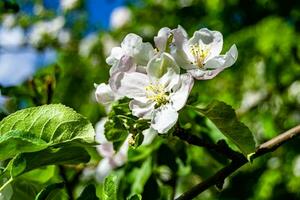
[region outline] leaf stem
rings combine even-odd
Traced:
[[[10,179],[3,184],[0,189],[0,192],[8,185],[13,181],[13,179],[11,176]]]

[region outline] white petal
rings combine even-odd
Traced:
[[[167,53],[163,53],[161,54],[156,56],[148,62],[147,69],[146,69],[149,76],[154,78],[155,79],[160,78],[170,69],[171,69],[177,73],[179,74],[180,72],[180,70],[175,61],[171,55]]]
[[[117,98],[114,93],[111,89],[110,86],[104,83],[102,83],[98,85],[96,89],[95,95],[97,102],[98,102],[106,106],[107,106],[117,99]]]
[[[238,52],[236,46],[237,45],[232,45],[232,46],[228,52],[224,55],[217,56],[209,60],[205,63],[205,68],[208,69],[226,68],[232,66],[236,61],[238,56]]]
[[[178,47],[179,49],[182,48],[183,43],[187,42],[187,34],[183,27],[182,28],[179,24],[178,28],[177,28],[173,30],[172,29],[172,33],[174,37],[174,43],[177,49]]]
[[[113,166],[111,164],[109,159],[107,158],[105,158],[101,160],[98,165],[96,171],[96,177],[98,182],[103,182],[105,178],[111,171],[112,169],[113,171]]]
[[[168,39],[171,33],[171,29],[167,27],[164,27],[160,29],[157,36],[154,37],[155,46],[156,46],[158,50],[162,52],[166,50],[166,44],[167,46]]]
[[[159,79],[159,83],[164,86],[165,90],[168,92],[170,92],[172,88],[173,88],[180,83],[180,75],[177,73],[173,71],[175,70],[170,69]]]
[[[120,60],[115,64],[111,67],[110,72],[109,70],[110,76],[111,76],[116,73],[119,72],[132,72],[136,71],[136,66],[133,61],[133,58],[129,56],[123,55],[125,56],[122,56]]]
[[[221,33],[217,31],[210,31],[210,30],[206,28],[203,28],[198,31],[195,32],[193,36],[189,41],[189,44],[201,44],[208,48],[209,50],[209,54],[207,58],[205,59],[207,60],[213,57],[217,56],[221,53],[223,45],[223,37]]]
[[[101,144],[103,143],[107,143],[108,142],[106,138],[104,133],[105,129],[105,123],[106,123],[108,118],[106,117],[102,118],[96,125],[95,128],[96,136],[95,138],[96,142],[97,142]]]
[[[146,145],[151,144],[154,139],[158,134],[158,132],[154,130],[154,129],[150,127],[150,128],[147,129],[142,132],[142,133],[144,137],[142,144],[142,145]]]
[[[146,66],[149,61],[155,54],[155,53],[154,49],[150,43],[143,43],[141,47],[141,49],[138,54],[135,54],[134,57],[137,64]]]
[[[193,86],[194,81],[192,76],[189,74],[182,74],[180,77],[180,84],[178,88],[174,89],[176,91],[170,95],[170,99],[172,103],[172,107],[176,109],[177,111],[179,110],[185,105],[188,98],[190,92]]]
[[[134,58],[137,64],[142,65],[147,65],[147,64],[149,60],[154,54],[154,50],[151,44],[149,43],[143,43],[142,38],[135,34],[131,33],[126,36],[121,44],[122,49],[124,50],[125,54]]]
[[[135,100],[131,100],[129,106],[132,111],[132,114],[135,116],[145,119],[151,119],[151,116],[155,106],[155,102],[152,101],[144,102],[139,101]]]
[[[188,74],[189,72],[195,79],[200,80],[208,80],[213,78],[217,75],[226,68],[218,68],[216,69],[210,70],[206,70],[196,69],[188,70]]]
[[[167,133],[176,123],[178,118],[178,114],[176,110],[170,105],[165,105],[167,106],[163,106],[154,111],[153,116],[151,123],[151,127],[160,133]]]
[[[149,79],[147,75],[141,73],[135,72],[128,73],[124,72],[120,72],[122,73],[117,73],[112,76],[109,81],[110,86],[112,90],[121,96],[126,96],[130,98],[134,98],[143,97],[146,95],[145,91],[145,87],[149,85]]]
[[[106,63],[110,65],[112,65],[117,64],[117,63],[125,53],[123,49],[120,47],[116,47],[112,48],[110,56],[106,59]]]

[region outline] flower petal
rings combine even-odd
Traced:
[[[172,107],[176,109],[177,111],[179,110],[185,105],[188,98],[190,92],[193,86],[194,81],[193,77],[189,74],[182,74],[180,77],[180,84],[178,87],[173,89],[174,91],[175,92],[170,95],[170,99],[172,103]]]
[[[172,68],[168,70],[167,73],[166,73],[159,79],[159,83],[164,86],[165,90],[168,92],[170,92],[172,88],[179,84],[180,79],[180,75],[177,73],[176,73]]]
[[[149,128],[145,130],[144,129],[142,133],[144,137],[142,144],[142,145],[146,145],[151,144],[154,139],[158,134],[158,132],[152,128],[151,127]]]
[[[226,68],[232,66],[236,61],[238,56],[238,52],[236,46],[237,45],[232,45],[232,46],[228,52],[224,55],[217,56],[209,60],[205,63],[205,68],[208,69]]]
[[[155,102],[151,101],[143,102],[136,100],[131,100],[129,106],[132,111],[132,114],[135,116],[145,119],[151,119],[151,116],[155,106]]]
[[[216,68],[218,69],[208,70],[204,70],[198,69],[188,70],[188,74],[189,72],[195,79],[200,80],[208,80],[213,78],[217,75],[226,68]]]
[[[98,165],[96,171],[96,177],[98,182],[103,182],[105,178],[111,171],[112,170],[115,168],[111,165],[110,160],[109,158],[105,158],[101,160]]]
[[[194,33],[193,37],[189,40],[189,44],[201,44],[206,46],[209,50],[209,54],[206,60],[208,60],[213,57],[217,56],[221,53],[223,45],[223,37],[221,33],[217,31],[210,31],[210,30],[206,28],[203,28],[198,31],[194,32]]]
[[[151,123],[151,127],[157,131],[159,133],[167,133],[176,123],[178,118],[178,114],[176,110],[170,105],[166,105],[159,108],[154,111],[153,116]]]
[[[110,86],[104,83],[102,83],[98,85],[96,89],[95,95],[97,102],[103,104],[105,106],[109,106],[109,104],[110,104],[117,99],[117,97],[111,89]]]
[[[120,72],[132,72],[136,71],[136,66],[133,61],[133,58],[129,56],[123,55],[119,61],[111,67],[109,72],[111,77],[114,73]]]
[[[147,75],[141,73],[135,72],[128,73],[126,72],[120,72],[122,73],[117,73],[112,76],[109,81],[109,84],[112,90],[119,95],[124,97],[125,96],[130,98],[134,98],[145,97],[146,93],[145,92],[145,87],[149,85],[149,79]]]
[[[157,36],[154,37],[155,46],[156,46],[159,51],[164,52],[166,50],[166,46],[168,41],[168,39],[171,33],[171,29],[167,27],[164,27],[160,29]]]
[[[150,77],[155,79],[160,78],[170,69],[172,69],[177,73],[179,74],[180,73],[180,69],[177,65],[175,61],[171,55],[167,53],[163,53],[161,54],[156,56],[150,60],[147,66],[147,72]]]
[[[113,49],[112,47],[111,53],[109,57],[107,57],[106,62],[106,63],[110,65],[114,65],[118,63],[118,62],[125,53],[123,49],[120,47],[114,47]]]
[[[137,64],[142,65],[147,65],[147,64],[149,60],[154,54],[154,50],[151,44],[149,43],[143,43],[142,38],[135,34],[131,33],[126,36],[121,44],[122,49],[124,50],[125,54],[134,58]]]

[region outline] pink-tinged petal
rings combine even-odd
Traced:
[[[200,80],[208,80],[213,78],[217,75],[226,68],[216,68],[218,69],[208,70],[199,70],[201,69],[188,70],[188,74],[189,72],[195,79]]]
[[[170,105],[165,105],[167,106],[162,106],[154,111],[153,116],[151,123],[151,127],[157,131],[159,133],[167,133],[176,123],[178,118],[178,114],[176,110]]]
[[[116,73],[121,72],[132,72],[136,71],[136,64],[134,62],[132,57],[124,55],[125,56],[122,56],[120,60],[116,64],[111,67],[110,72],[109,70],[110,76],[111,76]]]
[[[128,73],[124,72],[120,72],[122,73],[117,73],[112,76],[109,81],[109,84],[112,90],[120,96],[125,96],[129,98],[134,98],[145,97],[146,93],[145,92],[145,87],[149,85],[149,79],[147,75],[141,73],[135,72]]]

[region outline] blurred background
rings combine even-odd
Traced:
[[[254,132],[258,144],[300,123],[300,1],[292,0],[130,0],[0,0],[0,119],[18,109],[50,103],[61,103],[71,107],[88,118],[95,124],[105,115],[105,109],[94,100],[94,83],[107,82],[109,66],[105,63],[105,59],[110,53],[111,48],[119,45],[126,34],[135,33],[143,37],[145,41],[153,43],[153,38],[161,27],[175,28],[179,25],[183,26],[191,37],[194,31],[204,27],[222,32],[224,39],[223,53],[227,51],[232,44],[236,44],[239,52],[239,58],[234,66],[226,70],[211,81],[198,81],[192,91],[192,99],[202,104],[207,103],[214,99],[225,101],[236,109],[239,117]],[[273,153],[258,159],[239,170],[231,179],[225,182],[225,188],[221,192],[213,188],[200,195],[197,199],[252,199],[300,199],[300,139],[296,138]],[[161,166],[167,165],[173,173],[176,173],[177,186],[176,195],[181,193],[200,181],[211,175],[223,165],[222,159],[216,159],[212,153],[195,147],[184,147],[184,156],[179,157],[169,144],[159,148],[160,155],[172,153],[178,157],[169,164],[157,162],[157,170],[153,172],[149,180],[165,172]],[[220,134],[212,124],[187,111],[183,111],[186,116],[182,123],[188,124],[192,121],[193,130],[204,132],[202,136],[214,140],[220,139]],[[146,199],[159,199],[173,184],[166,183],[166,188],[160,186],[165,191],[160,191],[148,182],[142,191]],[[132,167],[139,168],[139,164],[134,164],[122,170],[132,171]],[[158,193],[156,198],[148,194],[154,194],[153,190]],[[124,193],[127,186],[123,186]]]

